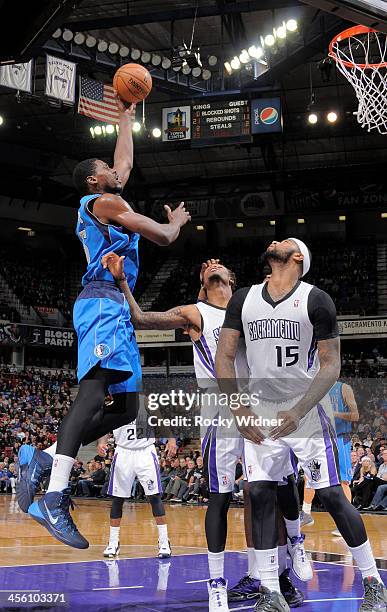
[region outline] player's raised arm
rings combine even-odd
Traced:
[[[178,207],[172,211],[168,205],[164,205],[168,218],[168,223],[163,224],[159,223],[148,217],[134,212],[124,200],[119,195],[105,193],[96,200],[94,207],[94,214],[103,222],[109,222],[122,227],[139,234],[160,246],[168,246],[177,239],[181,228],[191,219],[190,214],[186,211],[183,201]]]
[[[124,274],[124,256],[119,257],[116,253],[109,253],[102,257],[102,263],[104,268],[108,268],[119,285],[127,300],[130,308],[132,322],[136,329],[156,329],[160,330],[167,329],[175,329],[191,325],[200,328],[201,323],[200,314],[195,305],[178,306],[167,311],[163,312],[156,312],[152,311],[146,312],[142,311],[135,299],[129,287]]]
[[[127,182],[131,171],[133,167],[134,152],[132,132],[132,129],[135,118],[135,113],[136,105],[132,104],[128,109],[117,95],[117,101],[119,112],[119,132],[116,144],[114,156],[114,170],[118,173],[123,189]]]

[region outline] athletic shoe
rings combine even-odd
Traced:
[[[310,562],[307,556],[304,546],[304,541],[305,537],[302,533],[300,537],[296,536],[287,539],[288,543],[288,551],[292,560],[292,568],[295,575],[302,581],[308,581],[312,579],[313,575],[313,570]]]
[[[169,539],[168,541],[158,542],[158,549],[159,547],[158,557],[159,559],[163,559],[170,558],[172,554]]]
[[[27,513],[29,508],[40,485],[46,477],[50,475],[53,459],[49,454],[37,449],[30,445],[22,445],[18,453],[19,469],[18,478],[16,487],[17,499],[20,507],[23,512]]]
[[[105,549],[103,555],[108,558],[113,558],[119,555],[120,551],[120,544],[119,542],[115,543],[110,543],[110,541],[108,545]]]
[[[376,577],[367,577],[363,579],[364,591],[364,598],[358,612],[386,612],[387,608],[387,590],[383,583],[379,582]]]
[[[289,576],[290,569],[287,567],[279,577],[280,590],[289,607],[297,607],[301,606],[305,598],[305,594],[293,585]]]
[[[255,579],[247,575],[242,577],[235,586],[228,590],[227,594],[229,602],[235,602],[248,600],[255,599],[259,597],[259,587],[260,583],[258,579]]]
[[[254,608],[254,612],[290,612],[290,609],[283,595],[280,593],[273,591],[273,592],[261,585],[260,589],[259,598]]]
[[[229,612],[227,597],[227,581],[223,578],[216,578],[208,581],[207,585],[209,598],[209,612]]]
[[[342,537],[342,536],[339,530],[337,528],[331,532],[331,534],[338,537]]]
[[[71,488],[67,487],[63,491],[46,493],[40,500],[33,503],[28,510],[28,514],[47,529],[51,535],[64,544],[80,549],[85,549],[89,547],[89,543],[79,532],[70,514],[70,503],[73,508],[70,496]]]
[[[300,525],[301,527],[306,526],[311,526],[314,524],[314,520],[311,514],[301,511],[300,516]]]
[[[176,503],[182,503],[182,499],[178,498],[173,498],[169,501],[171,502]]]

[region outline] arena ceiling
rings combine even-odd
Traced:
[[[199,47],[204,63],[210,55],[218,56],[218,65],[210,82],[180,83],[175,80],[155,78],[153,91],[146,105],[146,121],[149,128],[160,125],[162,107],[209,99],[216,95],[239,97],[281,96],[284,114],[284,131],[282,135],[256,138],[251,144],[193,149],[183,144],[164,143],[147,136],[135,137],[135,168],[130,186],[132,198],[168,197],[172,199],[186,193],[191,196],[215,193],[231,194],[241,189],[280,188],[301,182],[325,183],[340,174],[348,181],[362,174],[371,181],[387,163],[387,137],[362,130],[355,121],[356,100],[351,88],[335,69],[321,69],[331,37],[351,24],[340,16],[294,0],[201,0],[197,2],[137,0],[126,2],[115,0],[84,0],[68,15],[60,27],[91,35],[96,38],[169,56],[173,46],[190,41],[196,14],[194,42]],[[77,114],[74,108],[50,106],[44,94],[45,68],[44,52],[60,53],[77,62],[79,73],[110,82],[116,65],[97,61],[85,48],[77,57],[61,40],[50,38],[37,53],[34,96],[23,95],[16,98],[14,91],[0,87],[0,112],[5,121],[1,128],[0,171],[4,194],[77,206],[77,201],[71,183],[71,171],[77,160],[87,157],[111,157],[113,145],[109,138],[92,139],[88,128],[96,123]],[[224,78],[222,62],[256,41],[258,33],[270,32],[274,25],[290,18],[298,19],[299,31],[288,46],[271,59],[269,70],[256,79],[246,69]],[[322,113],[333,109],[339,112],[339,121],[331,126],[324,121],[315,126],[308,125],[306,119],[312,92],[315,100],[313,109]]]

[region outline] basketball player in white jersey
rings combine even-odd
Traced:
[[[165,312],[142,312],[128,288],[126,297],[129,304],[134,327],[138,329],[167,329],[186,328],[192,340],[194,348],[194,363],[198,386],[204,392],[218,391],[214,366],[219,333],[223,324],[227,305],[232,295],[232,290],[235,283],[235,275],[216,260],[210,260],[202,266],[201,276],[202,287],[198,303],[173,308]],[[243,454],[243,440],[237,431],[210,426],[202,433],[202,452],[210,490],[210,498],[205,521],[210,577],[208,585],[210,612],[228,612],[227,591],[227,582],[224,578],[224,553],[227,535],[227,515],[231,499],[237,462]],[[283,514],[289,516],[289,520],[285,519],[286,527],[298,540],[296,544],[289,546],[293,561],[293,569],[301,580],[309,580],[313,572],[306,556],[300,532],[298,498],[295,494],[294,481],[285,479],[284,486],[280,487],[278,498]],[[232,600],[253,599],[258,596],[258,576],[249,550],[249,572],[230,593]],[[281,588],[293,606],[301,605],[304,595],[291,584],[286,567],[287,546],[286,539],[282,543],[282,563]],[[235,365],[240,380],[247,382],[249,374],[246,364],[244,342],[235,356]],[[103,260],[115,278],[121,278],[122,274],[119,257],[113,253],[105,255]],[[214,418],[220,408],[211,402],[201,408],[206,417]],[[290,461],[282,473],[286,476],[294,474]],[[247,524],[246,532],[249,532],[249,507],[246,503],[245,520]]]
[[[319,491],[319,497],[334,520],[362,573],[365,591],[364,600],[360,608],[362,612],[379,612],[387,606],[387,591],[380,578],[362,520],[358,512],[346,498],[340,485],[336,435],[326,412],[331,406],[327,393],[340,375],[340,343],[334,303],[325,292],[300,280],[310,268],[310,254],[305,244],[297,239],[292,238],[279,242],[273,242],[264,254],[273,271],[267,282],[237,291],[229,302],[216,357],[216,372],[220,388],[229,393],[237,392],[236,375],[234,362],[241,336],[245,339],[247,360],[250,371],[251,408],[239,406],[235,413],[240,431],[245,438],[245,457],[252,509],[252,527],[256,561],[261,580],[261,595],[255,607],[256,612],[290,611],[280,591],[278,580],[278,563],[275,512],[277,483],[288,460],[289,449],[293,450],[310,481]],[[253,393],[259,393],[259,404],[253,403]],[[277,426],[273,427],[266,425],[273,418],[277,420]],[[240,420],[241,416],[252,417],[247,423]],[[266,420],[257,422],[256,415]]]
[[[108,494],[113,497],[110,515],[110,531],[109,542],[104,552],[104,557],[113,558],[120,554],[120,527],[124,502],[131,494],[132,486],[136,476],[143,488],[151,507],[158,531],[158,558],[163,559],[171,557],[171,549],[168,537],[168,532],[164,506],[161,500],[162,492],[159,464],[156,451],[154,433],[147,425],[147,417],[145,413],[145,409],[140,406],[139,413],[136,420],[113,431],[116,447],[111,467]],[[104,456],[108,447],[109,434],[98,440],[98,452]],[[170,438],[168,444],[176,447],[174,439]]]

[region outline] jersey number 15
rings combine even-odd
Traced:
[[[299,346],[288,346],[284,347],[280,346],[276,346],[277,358],[277,366],[280,367],[286,366],[287,367],[294,365],[298,362],[299,358],[299,352],[298,354]]]

